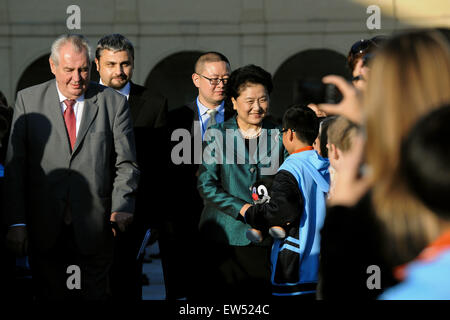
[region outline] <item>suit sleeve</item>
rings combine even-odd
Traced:
[[[198,189],[201,196],[205,201],[207,205],[211,205],[222,212],[229,215],[234,218],[238,218],[240,209],[247,202],[230,194],[223,188],[221,180],[221,168],[222,164],[218,163],[212,159],[206,159],[203,156],[203,161],[199,168],[199,174],[197,184]],[[203,151],[207,146],[214,150],[216,156],[221,160],[223,153],[223,149],[217,139],[214,139],[214,141],[209,143],[204,143]],[[208,129],[208,132],[212,132],[218,129]],[[210,154],[207,151],[206,154]],[[221,153],[222,155],[217,155]]]
[[[136,193],[140,175],[140,172],[138,168],[136,158],[135,141],[131,116],[130,116],[128,103],[125,99],[121,99],[121,105],[116,114],[113,125],[114,145],[116,156],[116,161],[115,165],[116,171],[116,175],[114,181],[112,197],[112,212],[118,211],[125,212],[134,213],[135,209],[135,203]]]
[[[299,219],[303,211],[303,199],[296,179],[288,171],[280,170],[275,176],[269,193],[271,197],[270,202],[262,204],[257,204],[251,207],[246,211],[245,218],[246,222],[251,225],[251,226],[260,230],[267,230],[273,226],[280,226],[282,227]]]
[[[5,180],[4,205],[6,225],[21,224],[26,222],[25,216],[26,208],[25,194],[26,176],[27,171],[25,166],[27,159],[26,133],[27,129],[26,124],[26,114],[21,93],[19,93],[15,104],[8,149],[5,164]]]

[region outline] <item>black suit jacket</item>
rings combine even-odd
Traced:
[[[184,129],[189,131],[191,135],[191,160],[190,164],[174,164],[171,158],[171,151],[180,141],[170,141],[169,160],[168,158],[169,168],[169,174],[171,183],[169,190],[172,200],[170,203],[170,212],[166,212],[165,222],[169,222],[177,235],[177,238],[183,234],[187,235],[190,230],[197,230],[200,217],[203,207],[203,201],[199,194],[197,187],[197,175],[199,164],[194,164],[194,122],[199,120],[199,115],[196,99],[192,102],[173,110],[168,113],[168,124],[170,136],[177,129]],[[224,122],[232,117],[235,113],[225,101],[225,107]]]
[[[147,88],[130,82],[130,93],[128,102],[129,102],[132,119],[134,127],[144,127],[152,129],[165,127],[167,123],[167,114],[168,106],[166,98],[158,93]]]
[[[168,145],[167,122],[168,103],[166,98],[160,94],[145,87],[130,82],[130,92],[128,101],[130,106],[130,111],[135,134],[137,162],[141,170],[141,177],[137,196],[135,218],[135,223],[145,229],[157,223],[159,213],[154,212],[154,203],[161,200],[164,195],[165,186],[163,184],[166,179],[167,161],[166,157]]]

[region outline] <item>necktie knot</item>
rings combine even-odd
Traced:
[[[211,109],[207,110],[207,112],[210,117],[208,124],[208,128],[212,125],[216,124],[216,120],[215,117],[218,112],[216,109]]]
[[[69,99],[65,99],[67,100],[64,100],[65,105],[69,108],[73,108],[74,104],[75,106],[76,100]]]

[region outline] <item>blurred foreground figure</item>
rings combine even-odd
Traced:
[[[449,161],[450,143],[449,139],[450,133],[450,104],[427,115],[414,126],[403,145],[401,163],[409,187],[412,191],[436,216],[439,222],[440,232],[439,236],[427,246],[413,262],[399,268],[396,274],[403,282],[387,291],[380,299],[423,300],[450,300],[450,203],[448,197],[450,193],[450,165]]]
[[[338,105],[325,105],[326,113],[335,113],[343,115],[364,127],[367,139],[357,138],[349,154],[341,165],[341,169],[328,210],[322,233],[321,258],[321,297],[325,299],[360,299],[375,298],[388,287],[396,283],[392,268],[412,260],[437,235],[435,216],[408,189],[408,183],[401,169],[401,143],[409,130],[420,117],[450,100],[450,50],[444,37],[437,31],[424,30],[400,34],[389,39],[374,57],[364,96],[342,78],[334,76],[325,77],[324,82],[337,84],[344,97]]]

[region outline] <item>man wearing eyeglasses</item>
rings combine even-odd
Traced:
[[[201,160],[201,146],[203,137],[208,127],[214,124],[221,123],[233,114],[232,108],[226,108],[225,97],[225,87],[231,71],[229,60],[222,54],[217,52],[206,52],[197,59],[192,76],[193,83],[198,90],[198,95],[195,100],[181,107],[169,112],[169,122],[170,132],[180,129],[189,131],[191,138],[190,161],[177,165],[170,161],[169,173],[172,186],[169,191],[173,200],[170,204],[170,210],[164,211],[164,221],[159,240],[166,290],[166,299],[171,300],[195,297],[195,291],[198,286],[198,265],[196,255],[198,248],[198,225],[203,206],[203,201],[199,195],[197,188],[197,178],[196,174]],[[175,141],[172,148],[180,142]]]
[[[225,110],[224,104],[225,94],[225,86],[231,72],[228,59],[220,53],[210,52],[202,55],[197,61],[195,67],[195,71],[192,76],[193,83],[198,89],[199,94],[193,106],[194,114],[197,112],[201,127],[202,139],[206,130],[210,125],[223,122]]]

